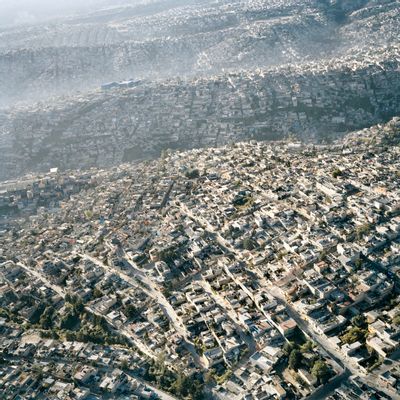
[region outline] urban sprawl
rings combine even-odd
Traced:
[[[244,142],[206,149],[163,151],[160,158],[106,169],[92,168],[83,172],[53,168],[49,172],[3,183],[0,188],[0,389],[2,398],[63,399],[137,398],[238,399],[399,399],[400,384],[400,299],[398,295],[400,276],[400,164],[399,139],[400,121],[397,117],[390,122],[352,133],[330,145],[309,145],[291,140],[276,142]]]

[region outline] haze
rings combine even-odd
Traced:
[[[107,5],[117,5],[123,3],[123,1],[87,0],[83,1],[79,0],[0,0],[0,25],[5,26],[27,24],[37,23],[50,18],[63,16],[79,12],[92,10]]]

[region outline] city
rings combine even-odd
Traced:
[[[400,232],[399,173],[400,119],[351,134],[331,145],[304,145],[297,142],[245,142],[203,150],[165,152],[160,159],[106,169],[93,169],[83,173],[53,171],[2,187],[1,255],[1,315],[3,371],[0,382],[4,394],[18,392],[39,399],[42,392],[57,393],[58,398],[85,398],[89,394],[133,393],[139,397],[156,393],[161,398],[201,398],[203,392],[220,399],[247,398],[320,398],[325,391],[333,399],[347,399],[346,393],[377,393],[382,398],[397,398],[400,385],[400,301],[398,296]]]
[[[0,400],[400,400],[400,1],[393,0],[0,0]]]

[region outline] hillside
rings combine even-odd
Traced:
[[[313,143],[330,142],[348,132],[386,121],[400,113],[399,47],[390,47],[381,52],[371,51],[320,63],[312,63],[295,66],[244,71],[188,80],[174,79],[163,81],[142,81],[132,88],[116,88],[108,90],[99,90],[25,108],[16,108],[4,114],[3,134],[0,138],[0,148],[5,155],[0,160],[1,178],[17,176],[31,170],[45,171],[53,167],[68,169],[72,167],[108,166],[127,161],[158,156],[163,149],[170,148],[189,149],[193,147],[214,146],[249,139],[269,140],[290,137]]]

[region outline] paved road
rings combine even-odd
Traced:
[[[180,334],[184,340],[185,347],[190,353],[195,363],[198,367],[203,369],[207,367],[207,364],[205,359],[199,355],[193,343],[189,339],[190,335],[185,325],[172,306],[163,294],[163,288],[151,279],[139,269],[135,262],[125,253],[125,256],[134,272],[139,279],[151,288],[152,295],[158,303],[160,307],[169,320],[170,320],[178,334]]]
[[[333,346],[329,340],[323,336],[316,333],[309,327],[307,322],[303,320],[294,308],[289,304],[287,302],[281,290],[276,287],[269,288],[270,293],[274,295],[276,299],[286,306],[286,310],[291,317],[295,320],[299,327],[311,337],[321,347],[322,351],[327,353],[333,361],[334,360],[343,370],[343,368],[355,375],[357,375],[362,381],[378,390],[380,390],[393,399],[400,400],[400,395],[382,385],[379,379],[379,377],[371,373],[366,374],[346,356]]]
[[[39,272],[35,269],[24,264],[20,262],[17,265],[21,267],[27,271],[29,275],[31,275],[43,282],[44,284],[58,294],[63,298],[65,298],[65,294],[63,289],[57,285],[54,284],[49,281],[44,275],[44,274]]]
[[[134,335],[134,334],[126,329],[120,329],[113,324],[109,319],[89,306],[85,306],[85,310],[89,313],[95,315],[105,318],[110,326],[116,331],[120,332],[127,338],[139,349],[150,358],[156,359],[156,355],[145,345],[137,338]],[[53,290],[63,298],[65,298],[66,294],[64,290],[59,286],[52,283],[42,274],[33,268],[21,263],[18,263],[18,265],[25,269],[29,274],[37,278],[47,286]]]
[[[129,256],[124,253],[125,260],[129,265],[134,278],[117,268],[108,266],[103,263],[98,259],[87,254],[79,254],[80,256],[89,260],[109,272],[118,275],[119,277],[133,286],[139,288],[155,300],[159,305],[163,312],[172,324],[179,335],[183,338],[186,348],[192,356],[196,365],[201,368],[206,368],[206,364],[204,359],[200,357],[196,350],[194,345],[188,340],[189,334],[181,319],[177,314],[171,305],[162,293],[162,288],[148,277],[135,263]],[[139,284],[136,280],[137,279],[145,285],[145,286]]]
[[[248,346],[250,356],[256,352],[256,344],[252,336],[246,332],[248,328],[242,324],[238,317],[236,312],[225,298],[218,293],[214,292],[211,287],[210,283],[201,278],[198,282],[204,289],[214,300],[221,307],[222,307],[235,326],[238,333],[243,342]]]
[[[287,313],[297,324],[301,330],[302,330],[314,340],[320,347],[322,351],[326,353],[329,357],[335,361],[337,365],[342,371],[346,368],[353,373],[358,375],[362,373],[356,366],[349,364],[345,364],[343,361],[343,355],[325,338],[315,332],[311,329],[306,321],[304,321],[297,311],[287,302],[283,293],[280,288],[273,286],[275,287],[268,286],[268,292],[274,296],[277,302],[284,305]]]
[[[347,371],[358,376],[367,383],[382,391],[394,399],[400,399],[400,396],[384,387],[379,381],[379,377],[372,374],[367,375],[356,365],[331,344],[329,340],[313,331],[294,308],[288,303],[281,289],[275,286],[272,287],[264,278],[262,274],[258,274],[260,278],[260,282],[279,303],[284,305],[288,314],[306,334],[308,334],[319,346],[322,353],[329,357],[332,361],[336,363],[338,370],[341,371],[339,377],[330,385],[325,385],[324,392],[328,393],[329,388],[331,388],[330,392],[334,390],[334,385],[338,382],[344,381],[346,376],[345,372]],[[221,247],[227,252],[236,256],[239,260],[242,258],[240,253],[229,244],[219,233],[215,231],[214,227],[202,218],[198,216],[194,215],[192,211],[188,209],[186,205],[182,204],[179,209],[204,229],[213,234]]]
[[[177,400],[177,398],[166,392],[161,390],[144,380],[134,372],[127,369],[124,373],[142,384],[150,389],[158,395],[159,399],[164,400]],[[71,360],[72,359],[58,356],[56,357],[37,357],[30,361],[38,360],[42,362],[53,363],[71,364]],[[97,362],[94,366],[104,373],[108,373],[114,368],[119,368],[119,365],[107,365],[103,363]],[[6,359],[12,361],[19,363],[25,363],[26,359],[23,357],[9,356],[5,356]],[[74,364],[93,366],[93,361],[89,364],[85,364],[85,360],[79,359],[78,361],[74,361]]]
[[[307,396],[306,400],[317,400],[326,399],[334,390],[342,385],[351,375],[350,371],[346,370],[340,374],[335,377],[329,382],[325,384],[319,388],[313,393],[311,395]]]
[[[170,394],[163,391],[150,384],[146,381],[141,378],[134,373],[127,371],[125,371],[125,373],[151,389],[152,391],[156,393],[161,400],[177,400],[179,399],[175,397]]]

